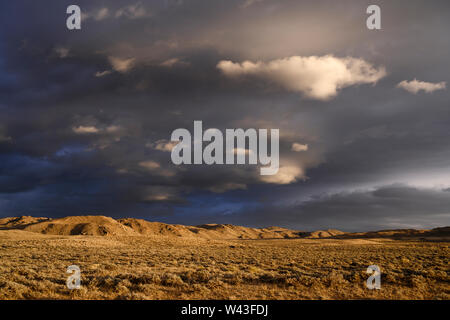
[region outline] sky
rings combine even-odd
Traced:
[[[19,0],[0,3],[0,217],[28,215],[54,217],[89,214],[137,218],[178,224],[227,223],[256,227],[276,225],[301,230],[335,228],[345,231],[360,231],[399,228],[429,228],[450,225],[450,36],[450,5],[448,1],[249,0],[59,1],[47,2]],[[260,176],[258,165],[174,165],[171,160],[171,132],[180,127],[192,131],[194,120],[202,120],[204,128],[280,129],[280,168],[277,176]],[[66,8],[72,4],[78,5],[82,12],[81,30],[68,30]],[[381,31],[366,28],[367,7],[372,4],[381,7]]]

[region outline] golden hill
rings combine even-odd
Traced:
[[[104,216],[72,216],[54,219],[42,217],[21,216],[0,219],[0,230],[20,230],[35,233],[53,235],[81,235],[104,236],[158,236],[188,238],[227,240],[236,239],[288,239],[297,238],[320,239],[326,238],[333,239],[387,238],[421,238],[425,237],[450,238],[450,227],[437,228],[430,230],[401,229],[395,230],[384,230],[373,232],[348,233],[333,229],[304,232],[278,227],[254,228],[224,224],[207,224],[195,226],[189,226],[151,222],[141,219],[130,218],[116,219]]]
[[[208,239],[273,239],[296,238],[310,234],[293,230],[277,227],[262,228],[262,229],[230,225],[231,224],[208,224],[196,226],[189,226],[151,222],[141,219],[130,218],[116,219],[104,216],[69,216],[69,217],[53,219],[47,218],[17,217],[0,219],[0,230],[13,230],[17,229],[30,232],[53,235],[71,235],[118,236],[137,236],[141,235],[148,236],[189,237]]]

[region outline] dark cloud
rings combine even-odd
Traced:
[[[232,220],[241,221],[254,226],[265,226],[279,224],[294,227],[300,230],[316,230],[325,226],[346,231],[373,230],[387,228],[430,228],[450,224],[450,194],[440,189],[421,189],[398,184],[380,187],[373,190],[335,193],[317,196],[299,204],[290,206],[279,206],[269,205],[255,209],[249,210],[244,213],[237,213],[227,218],[220,217],[221,220]]]
[[[119,216],[135,216],[182,223],[225,222],[254,225],[273,224],[296,227],[339,227],[347,230],[403,226],[431,226],[446,222],[446,193],[432,187],[448,188],[450,162],[448,90],[415,95],[395,87],[400,81],[415,79],[431,83],[448,82],[450,39],[447,35],[450,18],[449,4],[443,0],[428,4],[418,1],[377,2],[382,6],[382,31],[370,31],[365,28],[365,10],[369,1],[262,1],[246,7],[243,1],[140,1],[78,1],[86,16],[79,31],[68,31],[65,26],[66,8],[72,2],[62,1],[45,6],[35,1],[5,2],[0,5],[1,34],[0,57],[0,215],[33,214],[51,216],[91,213]],[[193,129],[193,120],[202,120],[205,128],[280,128],[280,165],[301,169],[305,173],[285,185],[264,182],[253,166],[174,166],[170,160],[170,153],[155,147],[157,142],[169,140],[172,130],[179,128]],[[268,61],[296,56],[327,55],[354,57],[387,69],[387,75],[375,84],[354,85],[342,89],[330,101],[320,101],[281,89],[270,82],[228,78],[216,67],[219,61]],[[292,152],[292,143],[308,144],[308,151]],[[383,187],[398,182],[418,187]],[[386,193],[399,197],[398,202]],[[432,199],[441,202],[439,209]],[[416,206],[409,209],[408,200]]]

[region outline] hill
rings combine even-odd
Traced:
[[[319,239],[350,239],[373,238],[390,238],[394,239],[411,238],[450,238],[450,227],[445,227],[428,230],[403,229],[366,232],[348,233],[333,229],[305,232],[278,227],[254,228],[224,224],[207,224],[195,226],[189,226],[148,221],[141,219],[130,218],[116,219],[104,216],[72,216],[54,219],[42,217],[32,217],[28,216],[4,218],[0,219],[0,230],[19,230],[36,233],[52,235],[80,235],[103,236],[155,236],[225,240],[238,239],[289,239],[296,238]]]
[[[227,224],[207,224],[196,226],[189,226],[152,222],[141,219],[130,218],[116,219],[104,216],[88,216],[72,216],[54,219],[48,218],[35,218],[26,216],[0,219],[0,230],[13,230],[17,229],[30,232],[53,235],[81,235],[104,236],[157,236],[178,237],[212,239],[273,239],[296,238],[310,234],[278,227],[260,228],[253,228],[238,226]]]

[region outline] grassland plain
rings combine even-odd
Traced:
[[[449,242],[414,239],[408,240],[394,240],[386,238],[344,239],[244,239],[219,240],[199,238],[173,237],[161,235],[131,236],[47,235],[20,230],[0,230],[0,299],[450,299]],[[379,265],[382,273],[380,290],[368,290],[365,285],[367,277],[366,268],[371,264]],[[66,286],[68,265],[78,265],[81,270],[81,289],[69,290]]]

